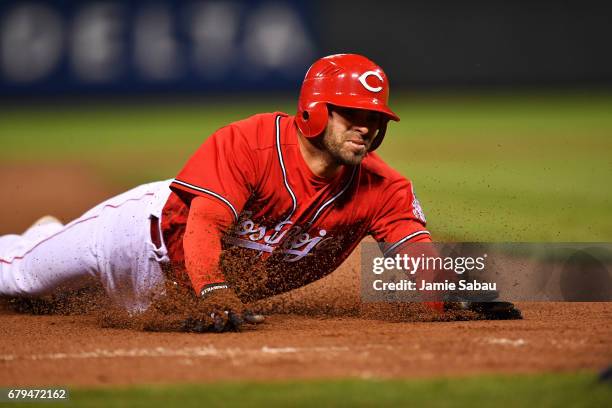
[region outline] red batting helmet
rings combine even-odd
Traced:
[[[370,149],[372,151],[380,145],[385,134],[388,120],[400,121],[399,117],[388,107],[389,84],[386,75],[380,67],[365,57],[355,54],[337,54],[318,59],[307,72],[303,82],[300,94],[296,119],[297,125],[301,133],[307,137],[314,137],[324,132],[328,119],[328,111],[327,104],[343,107],[376,111],[383,113],[383,121]]]

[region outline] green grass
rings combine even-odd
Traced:
[[[70,389],[70,401],[62,404],[46,403],[45,406],[111,407],[207,407],[318,407],[397,407],[401,406],[454,407],[494,406],[499,407],[603,407],[612,404],[612,385],[596,383],[593,374],[541,374],[540,375],[490,376],[412,380],[328,380],[261,383],[223,383],[196,385],[148,386],[94,389]],[[32,404],[20,403],[19,407],[40,406],[40,403]]]
[[[612,188],[612,94],[576,93],[520,94],[393,95],[392,106],[402,118],[402,122],[390,124],[388,136],[378,152],[394,167],[414,181],[415,189],[428,216],[429,227],[438,239],[485,241],[612,241]],[[128,187],[142,182],[174,176],[197,146],[215,129],[227,123],[261,111],[282,110],[293,113],[295,103],[287,98],[275,99],[229,101],[225,103],[108,103],[35,107],[4,107],[0,113],[0,161],[61,162],[65,160],[86,162],[91,169],[121,187]]]
[[[148,181],[173,177],[196,148],[214,131],[232,121],[239,120],[258,112],[258,108],[271,110],[280,109],[275,105],[260,106],[251,102],[226,102],[214,105],[207,103],[136,103],[132,101],[115,103],[90,103],[78,105],[65,104],[54,106],[4,107],[0,113],[0,160],[9,161],[45,162],[78,161],[86,162],[92,169],[110,181],[125,187]]]
[[[493,96],[435,97],[427,99],[421,104],[408,101],[400,105],[404,120],[392,128],[397,137],[390,137],[381,148],[381,154],[396,168],[413,179],[416,189],[430,219],[430,228],[442,235],[457,239],[487,241],[610,241],[612,237],[612,220],[608,215],[612,206],[612,155],[612,95],[576,94]]]

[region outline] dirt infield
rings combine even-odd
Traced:
[[[414,316],[406,316],[402,323],[360,317],[358,259],[354,254],[336,273],[309,286],[261,305],[272,313],[264,324],[238,333],[208,334],[143,332],[126,329],[100,327],[98,315],[42,316],[18,314],[6,309],[0,310],[0,384],[5,386],[46,385],[112,385],[252,379],[257,380],[340,377],[385,378],[555,371],[598,370],[612,363],[612,303],[541,303],[521,304],[525,320],[515,321],[416,322]],[[3,208],[1,233],[20,230],[44,208],[66,219],[76,216],[112,192],[81,187],[88,177],[71,168],[52,173],[20,169],[19,176],[29,171],[29,184],[17,185],[16,171],[4,167],[0,180],[5,184],[4,193],[23,201],[10,208]],[[61,179],[66,190],[60,203],[45,205],[38,200],[46,200],[45,185],[51,185]],[[31,191],[31,197],[19,190]]]
[[[60,165],[53,163],[48,164],[35,162],[30,164],[21,163],[0,163],[0,201],[2,205],[0,213],[0,235],[20,232],[26,229],[33,221],[44,215],[51,214],[66,222],[78,217],[94,205],[122,191],[110,186],[98,177],[87,167],[80,163],[68,163]]]
[[[39,316],[16,314],[6,310],[0,313],[0,385],[88,385],[190,382],[225,380],[262,380],[339,377],[386,378],[555,371],[598,370],[612,363],[612,305],[608,303],[541,303],[521,304],[525,319],[517,321],[395,322],[354,317],[358,307],[358,276],[356,272],[357,257],[353,256],[335,273],[309,286],[266,303],[270,309],[284,310],[292,314],[277,313],[268,316],[266,323],[237,333],[211,334],[141,332],[127,329],[101,328],[97,315],[57,316]],[[404,316],[409,321],[415,316]]]
[[[240,333],[214,334],[152,333],[100,328],[91,316],[29,316],[10,314],[0,315],[1,346],[0,351],[0,383],[7,386],[28,385],[89,385],[188,382],[249,379],[254,380],[342,377],[378,378],[553,371],[598,370],[612,362],[612,312],[608,304],[577,304],[524,304],[524,321],[493,322],[483,321],[432,323],[393,323],[352,318],[316,318],[292,315],[272,315],[263,326]]]

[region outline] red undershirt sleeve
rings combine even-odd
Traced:
[[[220,268],[219,261],[222,248],[221,243],[222,237],[233,222],[233,218],[222,203],[206,197],[195,197],[191,202],[190,209],[183,242],[186,268],[193,287],[197,294],[201,294],[202,290],[212,285],[225,284],[225,277]]]

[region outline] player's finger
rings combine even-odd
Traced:
[[[203,320],[199,319],[191,326],[190,332],[191,331],[199,333],[202,333],[206,331],[208,326]]]
[[[180,322],[180,326],[179,331],[187,332],[192,331],[193,328],[196,323],[196,319],[192,318],[193,317],[188,317]]]
[[[213,313],[212,312],[211,317],[213,321],[212,327],[212,331],[219,333],[220,333],[226,330],[226,325],[228,318],[228,313],[226,312],[222,312],[220,313]]]
[[[266,317],[262,314],[255,313],[251,311],[245,311],[243,314],[244,321],[250,324],[260,324],[264,322]]]
[[[230,311],[228,315],[228,323],[227,328],[228,330],[232,330],[239,331],[244,321],[240,314],[236,313]]]

